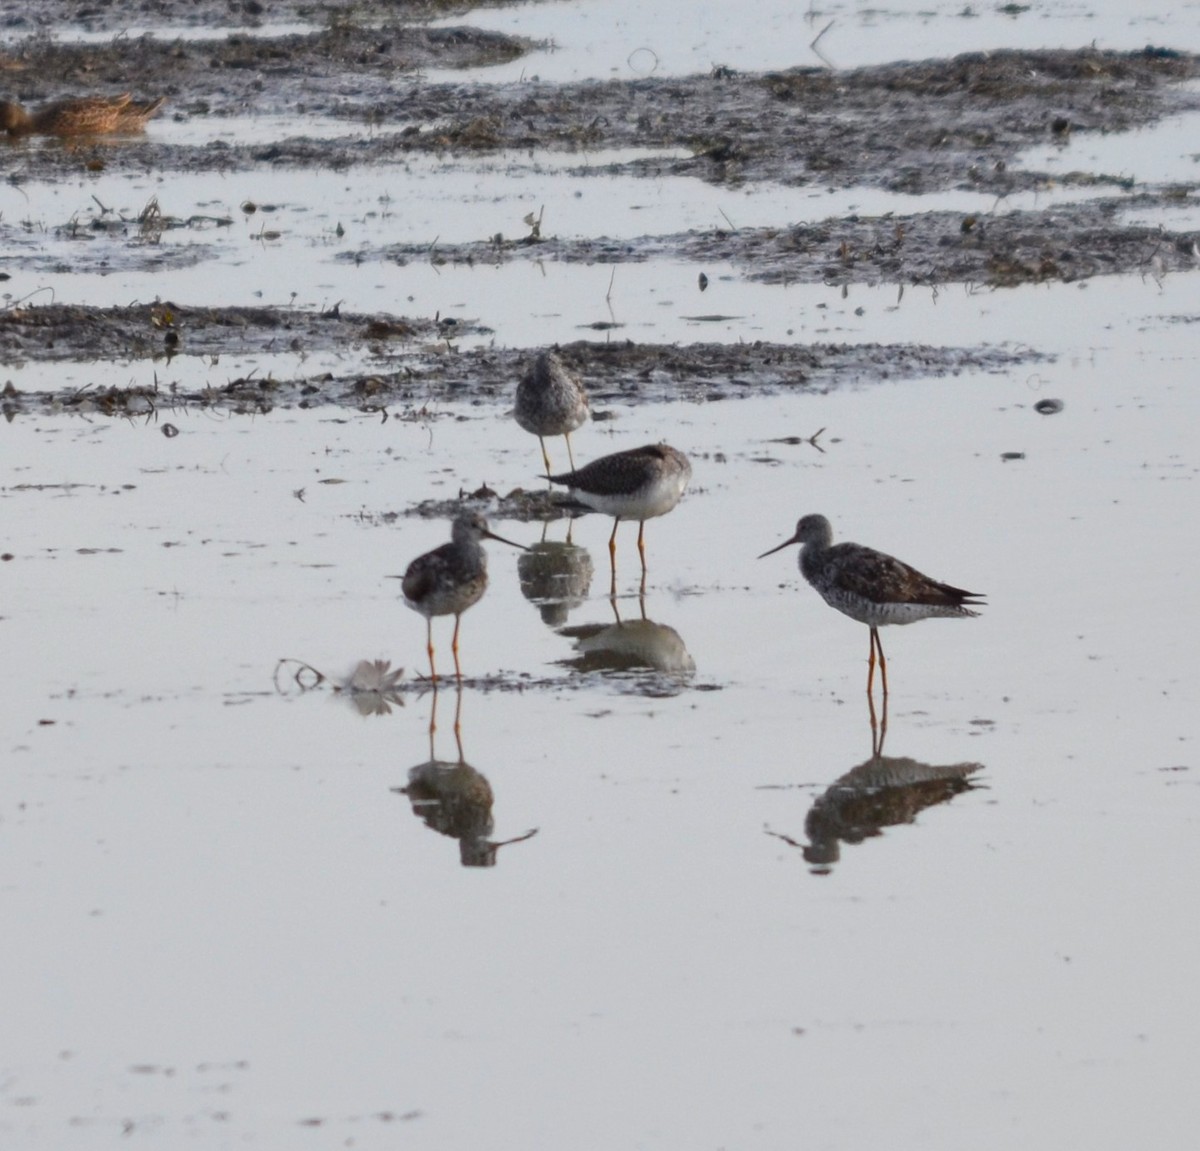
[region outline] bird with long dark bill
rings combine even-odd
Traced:
[[[867,692],[870,697],[877,654],[885,701],[888,693],[886,663],[878,630],[881,626],[909,624],[924,619],[942,617],[972,617],[980,614],[971,608],[984,605],[984,596],[935,580],[891,555],[849,541],[833,545],[831,524],[823,515],[811,514],[799,519],[794,535],[757,558],[763,558],[793,544],[800,544],[799,570],[828,605],[870,628],[870,651]]]

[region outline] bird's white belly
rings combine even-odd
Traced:
[[[666,514],[678,504],[686,485],[686,477],[673,476],[668,479],[650,486],[636,493],[620,495],[589,493],[574,489],[569,489],[571,495],[580,503],[600,513],[630,520],[645,520]]]

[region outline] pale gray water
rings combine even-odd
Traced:
[[[430,756],[428,694],[367,718],[329,691],[277,691],[276,660],[290,656],[343,676],[362,658],[423,669],[424,620],[402,606],[393,573],[447,536],[446,524],[377,516],[487,481],[497,491],[537,482],[539,448],[498,405],[448,409],[420,424],[327,409],[247,419],[176,413],[173,440],[155,424],[26,417],[3,427],[0,466],[4,768],[0,773],[0,1141],[5,1147],[718,1147],[1065,1148],[1183,1147],[1190,1135],[1200,939],[1188,920],[1196,889],[1195,674],[1195,276],[1112,279],[1007,292],[773,289],[711,277],[703,308],[745,317],[695,332],[695,267],[621,268],[615,306],[641,318],[632,338],[1026,343],[1059,357],[1034,369],[700,405],[623,408],[572,437],[580,459],[664,437],[693,457],[694,483],[676,511],[648,524],[648,619],[673,630],[696,669],[677,677],[576,678],[576,643],[548,628],[520,592],[516,553],[490,545],[492,589],[462,622],[465,671],[558,681],[523,692],[467,690],[462,701],[463,755],[492,785],[496,841],[539,833],[501,849],[491,870],[462,869],[458,844],[423,825],[396,789]],[[809,808],[872,751],[864,697],[867,630],[830,610],[800,578],[791,553],[755,561],[809,510],[828,514],[836,531],[990,597],[982,617],[885,630],[893,699],[885,754],[933,765],[981,763],[972,787],[814,867],[802,857]],[[433,312],[436,292],[486,318],[504,345],[573,338],[602,311],[611,269],[401,269],[359,268],[360,308]],[[295,283],[322,269],[335,299],[345,272],[316,244],[250,245],[169,291],[191,301]],[[1036,4],[1031,15],[1072,43],[1140,38],[1194,47],[1196,8],[1149,30],[1130,15]],[[854,28],[919,29],[926,55],[1026,35],[1034,19],[907,17],[895,4]],[[593,515],[573,528],[595,563],[590,595],[568,623],[608,625],[606,521]],[[129,383],[146,365],[5,366],[5,379]],[[564,41],[598,26],[595,10],[542,5],[520,17],[552,21]],[[620,533],[621,614],[638,618],[635,528]],[[113,288],[102,276],[45,275],[56,291],[89,300]],[[435,757],[454,761],[453,691],[440,697]],[[166,375],[238,373],[178,357]],[[770,440],[824,429],[824,451]],[[540,527],[498,522],[501,533],[532,544]],[[447,665],[450,623],[439,620],[436,641]],[[1042,397],[1065,401],[1057,416],[1032,410]]]

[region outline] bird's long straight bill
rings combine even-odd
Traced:
[[[482,532],[483,537],[512,546],[521,550],[529,550],[527,546],[512,541],[498,535],[487,529]]]
[[[761,554],[757,558],[764,558],[769,555],[773,554],[797,542],[798,542],[795,536]]]

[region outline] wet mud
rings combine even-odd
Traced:
[[[999,52],[838,72],[811,68],[746,76],[722,67],[695,77],[562,84],[457,82],[444,76],[529,53],[530,42],[468,27],[433,28],[421,22],[453,10],[434,3],[345,10],[302,5],[272,6],[270,21],[320,21],[308,34],[235,33],[214,39],[123,38],[101,43],[63,43],[35,34],[0,54],[3,96],[31,104],[76,93],[128,90],[169,99],[163,115],[189,120],[275,113],[295,121],[296,134],[264,144],[177,144],[158,139],[154,122],[143,135],[114,143],[3,141],[9,183],[74,179],[87,170],[181,173],[386,166],[418,153],[472,157],[510,150],[578,153],[588,175],[687,176],[718,185],[764,181],[824,188],[873,187],[908,193],[966,190],[1004,196],[1065,180],[1015,166],[1020,151],[1040,141],[1127,130],[1197,106],[1197,58],[1167,50]],[[1187,201],[1195,187],[1139,187],[1138,196],[1118,195],[1122,179],[1094,171],[1064,181],[1113,189],[1113,195],[1048,210],[976,215],[937,211],[900,217],[848,217],[815,224],[658,235],[620,241],[556,238],[550,221],[521,238],[484,237],[472,244],[362,248],[339,259],[472,264],[534,259],[595,263],[663,259],[731,263],[748,279],[776,283],[1010,286],[1131,271],[1156,276],[1196,266],[1196,236],[1125,224],[1121,210]],[[203,390],[172,387],[169,367],[152,390],[27,395],[9,386],[1,400],[8,419],[23,410],[96,410],[128,415],[176,405],[223,405],[236,412],[327,403],[419,412],[431,401],[489,398],[510,390],[524,352],[458,351],[454,339],[487,330],[428,317],[356,316],[272,308],[206,308],[201,300],[125,309],[65,308],[19,300],[0,316],[0,362],[138,359],[360,349],[365,366],[339,377],[224,379]],[[1033,352],[978,349],[699,344],[684,348],[615,342],[572,345],[600,397],[721,399],[754,387],[831,387],[840,379],[996,369]],[[134,221],[103,211],[87,227],[106,241],[96,257],[108,267],[171,268],[215,258],[202,233],[231,220],[164,218],[153,203]],[[8,12],[10,30],[64,27],[118,30],[138,18],[207,27],[267,21],[263,5],[243,4],[51,4]],[[35,230],[6,218],[0,225],[9,268],[50,269]],[[588,152],[623,148],[673,150],[675,156],[587,167]],[[191,228],[198,238],[166,253],[155,242],[168,228]],[[346,135],[319,139],[305,135],[305,123],[345,121]],[[74,220],[46,222],[50,230],[83,226]]]
[[[436,419],[438,403],[510,402],[515,382],[528,365],[529,352],[519,349],[455,347],[455,339],[487,330],[456,322],[270,308],[198,308],[159,304],[108,309],[54,305],[0,311],[0,361],[8,366],[30,361],[141,361],[154,368],[152,386],[94,388],[74,386],[58,391],[25,392],[7,381],[0,390],[0,411],[10,420],[20,413],[71,412],[140,416],[190,408],[215,409],[234,414],[261,414],[278,407],[311,407],[331,404],[403,418]],[[569,367],[586,373],[594,419],[604,420],[604,405],[671,400],[706,402],[787,389],[827,390],[843,384],[1005,369],[1043,358],[1033,349],[1017,347],[950,348],[920,345],[740,344],[697,343],[686,347],[618,341],[577,341],[559,348]],[[336,349],[340,354],[361,353],[361,365],[353,370],[279,378],[269,371],[231,379],[218,376],[221,356],[311,355]],[[172,361],[183,351],[210,359],[212,381],[201,389],[173,382]]]

